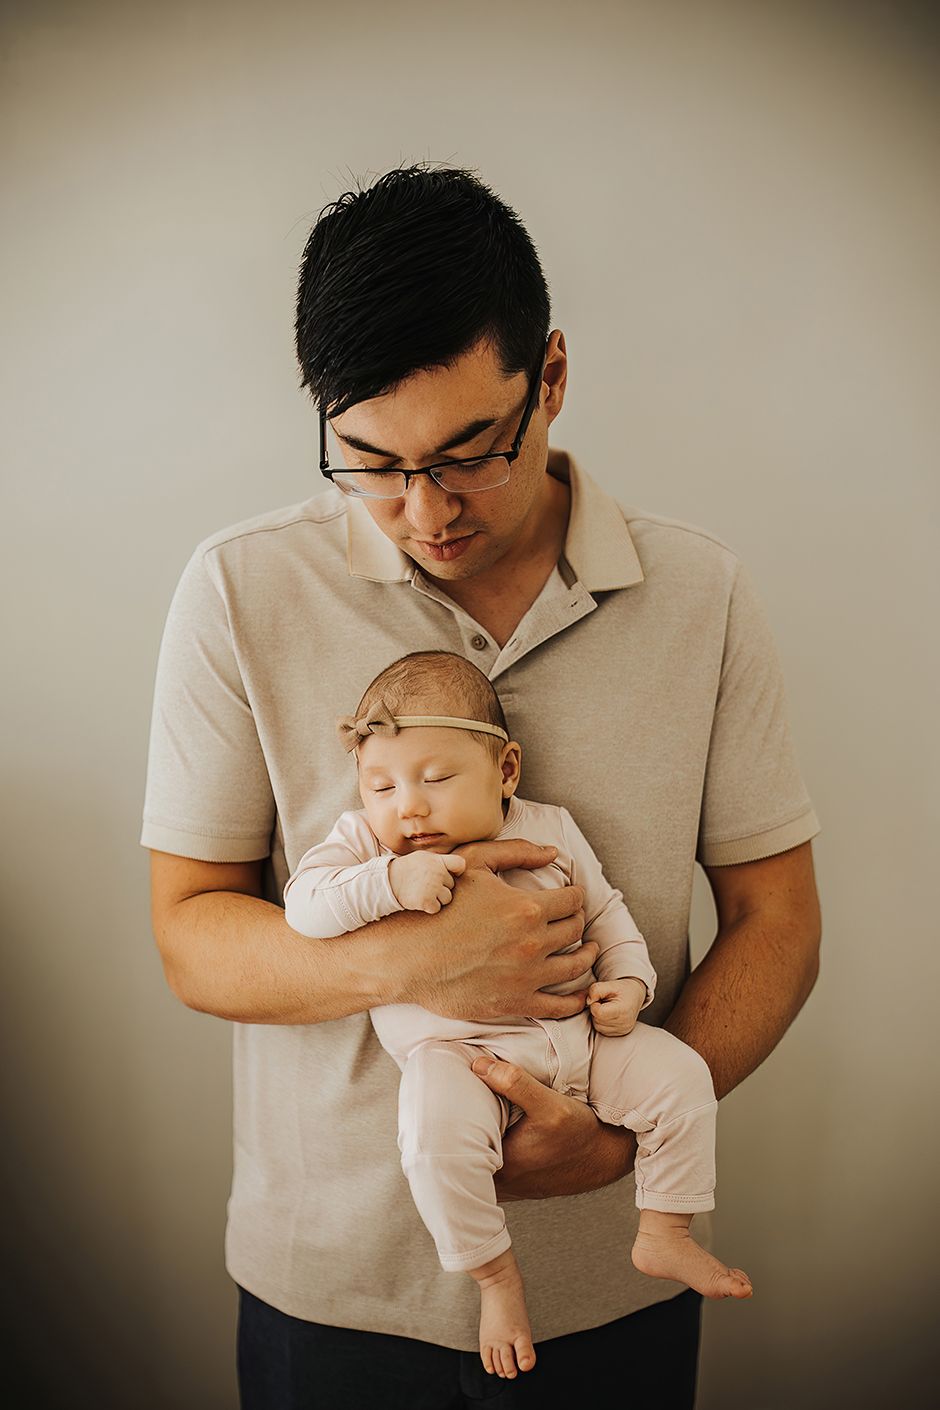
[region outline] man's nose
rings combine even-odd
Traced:
[[[410,481],[404,498],[405,516],[412,527],[420,534],[431,538],[445,530],[461,513],[461,500],[441,487],[428,474],[416,474]]]

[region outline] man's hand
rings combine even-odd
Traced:
[[[632,1170],[635,1151],[635,1138],[632,1132],[600,1123],[588,1105],[551,1090],[516,1065],[482,1056],[473,1063],[473,1070],[491,1089],[523,1109],[526,1114],[507,1131],[503,1141],[503,1167],[495,1176],[498,1199],[503,1202],[519,1199],[538,1199],[581,1193],[614,1183]]]
[[[542,1019],[559,1019],[584,1010],[585,990],[563,995],[540,992],[550,986],[566,984],[584,977],[597,956],[597,945],[591,941],[569,954],[558,953],[579,941],[584,922],[581,887],[565,887],[533,892],[508,885],[493,873],[516,868],[535,868],[549,864],[558,852],[520,840],[471,844],[457,851],[467,862],[467,870],[457,881],[450,904],[433,918],[409,914],[412,931],[408,942],[413,976],[405,988],[382,1002],[414,1003],[446,1017],[492,1020],[525,1016]],[[380,923],[383,927],[404,918],[393,916]]]
[[[631,1032],[636,1024],[638,1015],[648,995],[645,982],[633,977],[620,980],[594,983],[587,992],[587,1003],[595,1030],[606,1036],[623,1036]]]
[[[451,901],[456,878],[465,871],[467,864],[463,857],[429,852],[415,852],[404,856],[396,856],[389,865],[389,882],[394,895],[403,909],[435,914]]]
[[[541,993],[544,988],[578,980],[596,960],[597,946],[591,942],[568,954],[556,953],[578,943],[583,927],[582,891],[577,887],[528,892],[503,883],[493,871],[544,866],[553,861],[557,850],[518,841],[474,844],[450,901],[436,916],[406,910],[329,941],[305,939],[289,928],[281,909],[261,899],[261,863],[224,864],[200,862],[161,853],[152,853],[154,931],[173,993],[192,1008],[239,1022],[303,1025],[343,1017],[385,1004],[413,1002],[442,1015],[472,1020],[528,1016],[555,1020],[583,1010],[585,991],[563,996]]]

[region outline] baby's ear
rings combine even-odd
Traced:
[[[505,800],[512,797],[519,785],[521,770],[521,749],[517,742],[511,741],[503,749],[500,762],[503,783],[502,788],[502,795]]]

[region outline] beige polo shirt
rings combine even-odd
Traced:
[[[687,973],[687,935],[694,860],[717,866],[773,855],[812,838],[818,828],[794,761],[777,658],[764,612],[734,553],[702,531],[617,506],[568,456],[552,451],[549,472],[571,484],[572,501],[564,558],[513,636],[502,649],[377,529],[364,506],[333,491],[220,533],[201,545],[185,571],[171,607],[158,668],[143,845],[212,862],[269,858],[267,892],[276,901],[306,848],[326,836],[341,811],[358,805],[354,764],[335,743],[334,716],[351,711],[376,673],[405,652],[437,648],[462,653],[492,678],[523,754],[523,793],[570,809],[646,938],[660,981],[646,1020],[663,1020]],[[306,1027],[235,1025],[235,1169],[227,1238],[227,1264],[233,1279],[271,1305],[306,1320],[409,1336],[471,1351],[477,1346],[478,1296],[473,1280],[444,1272],[411,1200],[396,1146],[397,1071],[363,1015]],[[632,1179],[591,1195],[510,1205],[506,1212],[523,1274],[536,1341],[600,1324],[679,1291],[635,1272],[629,1257],[635,1222]]]

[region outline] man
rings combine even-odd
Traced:
[[[387,663],[406,652],[440,647],[472,658],[493,680],[526,761],[525,794],[569,807],[644,931],[660,981],[649,1014],[704,1054],[720,1097],[763,1060],[796,1014],[814,981],[819,928],[809,843],[817,827],[792,757],[776,658],[761,609],[736,558],[706,534],[620,508],[547,439],[564,397],[567,361],[533,245],[515,215],[468,173],[419,167],[394,172],[324,211],[305,249],[296,317],[300,363],[321,414],[321,469],[337,483],[325,495],[219,534],[199,548],[176,593],[160,658],[144,841],[153,851],[154,927],[172,990],[190,1007],[235,1020],[235,1173],[227,1242],[228,1269],[243,1290],[238,1351],[244,1407],[557,1405],[586,1388],[652,1396],[659,1407],[692,1405],[698,1318],[696,1295],[636,1274],[629,1259],[634,1217],[628,1134],[598,1125],[589,1109],[499,1063],[479,1076],[529,1113],[507,1136],[501,1193],[527,1288],[539,1364],[509,1387],[484,1376],[476,1355],[475,1307],[465,1282],[444,1273],[409,1198],[395,1147],[397,1071],[371,1032],[369,1006],[408,1001],[449,1016],[494,1018],[522,1013],[551,1026],[584,1003],[540,991],[585,972],[594,948],[558,955],[581,934],[580,892],[514,892],[493,873],[548,860],[538,847],[480,844],[440,916],[398,915],[334,941],[304,941],[287,927],[279,907],[283,885],[302,854],[356,798],[355,774],[333,740],[333,719]],[[705,961],[688,975],[687,928],[694,858],[704,863],[716,897],[720,931]],[[328,461],[328,423],[346,465]]]

